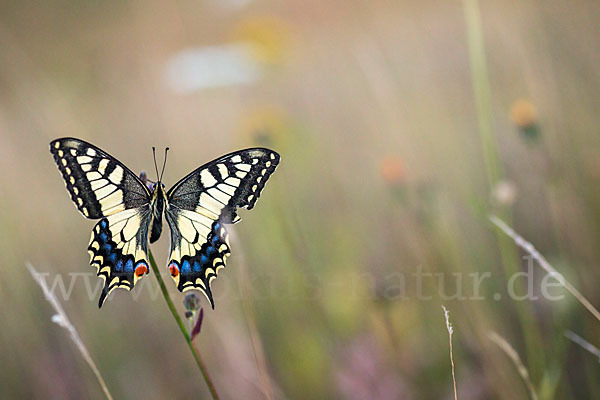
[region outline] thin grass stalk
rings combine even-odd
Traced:
[[[580,302],[599,322],[600,320],[600,312],[570,283],[543,257],[531,243],[527,241],[506,224],[506,223],[496,216],[490,216],[489,220],[508,236],[513,239],[516,245],[524,250],[548,273],[556,277],[560,284]]]
[[[569,339],[591,354],[598,358],[599,363],[600,361],[600,349],[593,345],[583,338],[571,331],[567,330],[564,335]]]
[[[521,377],[525,384],[532,400],[539,400],[533,384],[531,381],[529,373],[522,361],[516,350],[511,346],[509,342],[495,332],[491,332],[489,335],[490,340],[496,344],[507,356],[513,363],[517,369],[517,371]]]
[[[449,312],[446,307],[442,305],[442,310],[443,308],[449,340],[449,347],[451,366],[451,370],[453,383],[454,397],[455,400],[458,400],[457,391],[456,379],[455,374],[455,366],[453,358],[453,346],[452,342],[453,330],[452,324],[450,323],[449,316]]]
[[[42,289],[46,299],[54,309],[56,313],[51,320],[68,331],[72,340],[93,372],[107,399],[112,400],[113,398],[100,372],[74,326],[69,319],[61,304],[48,287],[46,282],[29,262],[26,262],[26,266],[34,279]]]
[[[166,287],[151,251],[149,249],[149,257],[151,266],[159,284],[161,291],[170,311],[185,339],[197,365],[205,381],[213,400],[219,400],[219,396],[209,375],[206,367],[200,356],[199,352],[191,339],[190,335],[186,329],[183,321],[179,315],[169,294]]]

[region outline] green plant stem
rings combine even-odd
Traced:
[[[484,162],[489,185],[488,190],[494,187],[503,177],[503,172],[495,137],[490,83],[489,81],[481,15],[479,4],[479,0],[462,0],[467,32],[467,41],[473,89]],[[521,326],[525,342],[527,359],[532,376],[535,381],[540,380],[545,363],[541,335],[532,317],[532,306],[521,302],[516,304],[517,313]],[[518,254],[514,245],[497,231],[496,238],[500,252],[503,267],[508,276],[513,276],[519,271],[518,262]],[[512,214],[509,210],[499,211],[502,218],[510,224],[512,220]],[[517,287],[524,287],[518,283]]]
[[[488,182],[491,187],[497,183],[502,177],[503,173],[499,159],[493,125],[493,115],[491,99],[491,90],[488,76],[488,72],[482,28],[482,24],[478,0],[463,0],[463,6],[467,28],[467,35],[472,84],[478,121],[478,125]]]
[[[219,400],[219,396],[209,375],[205,365],[201,358],[199,353],[192,340],[180,316],[177,311],[171,298],[167,290],[161,275],[151,251],[149,251],[149,258],[152,269],[158,281],[161,291],[170,310],[190,349],[198,367],[207,385],[213,399],[214,400]]]

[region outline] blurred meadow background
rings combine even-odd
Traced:
[[[2,1],[0,16],[0,165],[2,173],[0,204],[0,316],[0,393],[3,398],[104,398],[101,388],[64,329],[50,321],[54,312],[25,267],[26,260],[46,275],[115,398],[208,398],[209,393],[150,273],[132,293],[117,289],[100,311],[90,291],[97,284],[86,250],[93,224],[76,213],[47,148],[51,139],[71,135],[96,144],[136,171],[147,170],[154,180],[151,146],[171,148],[164,181],[167,187],[204,162],[239,148],[260,145],[277,150],[283,158],[252,213],[241,210],[242,223],[230,228],[233,255],[212,285],[217,308],[213,311],[203,297],[204,322],[196,343],[221,398],[266,399],[452,399],[453,395],[448,336],[441,304],[450,310],[458,399],[534,399],[512,358],[489,337],[493,331],[511,345],[527,370],[533,391],[539,399],[600,399],[600,360],[565,337],[569,330],[600,347],[600,324],[564,289],[552,288],[551,293],[565,298],[555,302],[540,295],[543,270],[533,265],[531,288],[539,300],[510,299],[506,288],[515,272],[528,272],[526,255],[488,221],[488,214],[498,215],[526,238],[593,304],[600,307],[600,2],[583,0],[465,1],[304,1],[234,0],[174,1],[26,1]],[[167,275],[168,231],[152,248],[179,311],[183,314],[183,298]],[[488,273],[475,297],[473,278]],[[413,276],[430,273],[419,287]],[[524,280],[519,280],[518,294],[528,288]]]

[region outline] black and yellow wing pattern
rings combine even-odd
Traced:
[[[94,145],[75,138],[62,138],[50,142],[50,150],[62,175],[71,198],[80,212],[87,218],[100,220],[93,229],[89,246],[90,262],[105,282],[99,301],[101,307],[109,293],[116,288],[132,289],[140,278],[149,271],[148,242],[155,242],[160,236],[163,209],[171,232],[171,246],[168,267],[179,291],[198,289],[205,294],[214,309],[214,303],[210,285],[220,269],[224,267],[230,250],[225,224],[238,223],[237,208],[253,208],[265,184],[279,163],[280,157],[276,152],[263,148],[252,148],[231,153],[208,163],[188,174],[166,193],[160,180],[149,187],[123,164]]]
[[[101,219],[93,229],[88,249],[91,265],[96,267],[98,276],[103,278],[105,284],[99,300],[100,308],[108,294],[117,287],[131,290],[139,278],[148,272],[148,230],[150,219],[150,192],[137,176],[121,163],[97,147],[81,140],[72,138],[62,138],[50,142],[50,150],[65,182],[68,191],[78,210],[88,219]]]
[[[168,266],[177,286],[180,291],[199,289],[205,294],[214,309],[214,302],[211,289],[211,281],[216,277],[219,270],[225,266],[230,250],[227,231],[224,225],[238,222],[237,208],[252,209],[267,181],[279,163],[280,157],[276,152],[263,148],[253,148],[232,153],[203,165],[182,179],[169,190],[167,196],[166,218],[171,230],[171,250]]]

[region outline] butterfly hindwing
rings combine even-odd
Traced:
[[[91,265],[97,267],[97,274],[104,279],[104,286],[99,301],[99,307],[101,307],[109,293],[116,288],[123,288],[129,291],[134,287],[140,277],[148,273],[148,246],[149,208],[145,207],[137,209],[130,209],[101,219],[93,229],[88,249]]]
[[[221,268],[225,266],[226,260],[230,253],[227,233],[223,224],[216,220],[208,222],[205,218],[191,211],[181,210],[167,213],[166,217],[171,230],[171,252],[168,267],[179,291],[185,291],[191,289],[200,289],[206,296],[214,309],[214,304],[210,284]]]
[[[81,213],[88,218],[96,219],[111,215],[127,209],[137,208],[149,202],[150,194],[145,186],[136,175],[121,163],[97,147],[78,139],[70,138],[56,139],[50,143],[50,150],[61,173],[73,201]]]
[[[128,168],[99,148],[81,140],[72,138],[62,138],[50,142],[50,150],[61,173],[73,201],[83,215],[91,219],[101,219],[93,229],[88,250],[90,254],[90,265],[97,267],[97,274],[104,279],[104,287],[99,300],[100,308],[111,290],[119,287],[131,290],[137,281],[144,273],[148,273],[148,230],[150,218],[150,193],[142,182]]]
[[[214,308],[210,285],[220,268],[224,267],[230,252],[225,224],[238,222],[237,208],[241,207],[249,209],[253,208],[266,182],[277,166],[280,158],[278,154],[268,149],[256,148],[235,152],[208,163],[192,172],[177,183],[167,194],[166,218],[171,230],[171,251],[168,266],[179,290],[199,289],[205,293]]]

